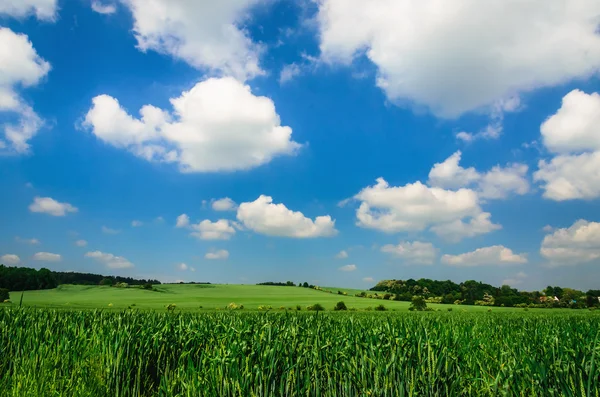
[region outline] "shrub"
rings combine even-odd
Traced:
[[[272,309],[273,308],[269,305],[259,305],[258,308],[258,310],[267,310],[267,311]]]
[[[317,304],[307,306],[307,310],[312,311],[323,311],[326,309],[323,306],[317,303]]]
[[[385,306],[381,304],[375,307],[376,312],[377,311],[385,311],[387,310]]]
[[[335,311],[346,310],[347,310],[347,308],[344,302],[342,301],[339,302],[338,301],[334,308]]]
[[[367,307],[364,309],[367,311],[372,311],[373,310],[371,306]]]
[[[3,302],[3,303],[10,304],[13,302],[9,299],[5,299]]]
[[[243,309],[243,305],[239,305],[233,302],[229,304],[228,304],[226,308],[229,310],[239,310]]]
[[[285,310],[285,306],[280,306],[279,310],[280,309],[281,310]]]
[[[447,307],[447,311],[449,311],[449,312],[453,310],[450,306],[448,309]]]
[[[114,305],[111,303],[109,303],[108,306],[111,307]]]
[[[301,311],[302,309],[301,305],[296,305],[296,309],[297,311]]]
[[[4,302],[6,300],[10,299],[9,289],[5,288],[0,288],[0,302]]]
[[[392,294],[388,293],[386,293],[385,295],[384,293],[383,299],[386,300],[390,300],[392,298]]]
[[[423,296],[413,296],[411,302],[411,307],[415,307],[413,308],[418,311],[423,311],[427,309],[427,304]]]
[[[152,284],[148,283],[144,284],[142,288],[146,290],[152,290],[153,288]]]
[[[175,310],[176,308],[176,304],[169,304],[168,306],[167,304],[166,310],[170,312]]]

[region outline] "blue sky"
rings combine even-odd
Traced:
[[[353,287],[371,287],[376,280],[392,278],[472,279],[533,290],[552,284],[586,289],[599,287],[600,271],[600,6],[594,1],[570,2],[566,0],[488,2],[456,0],[446,14],[438,2],[321,0],[292,2],[271,0],[200,2],[156,0],[89,1],[7,0],[0,2],[0,98],[0,257],[5,264],[152,278],[237,283],[289,280]]]

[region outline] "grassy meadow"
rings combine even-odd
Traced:
[[[276,311],[282,307],[295,309],[298,304],[304,311],[308,305],[320,304],[328,310],[332,309],[337,302],[344,301],[347,307],[362,310],[382,304],[389,310],[407,310],[410,302],[358,298],[353,295],[360,290],[338,289],[342,292],[348,292],[346,296],[337,294],[338,288],[324,286],[324,291],[298,287],[249,285],[185,284],[162,284],[156,286],[157,291],[151,291],[138,288],[121,288],[102,286],[62,285],[55,289],[45,290],[25,291],[23,295],[23,306],[42,308],[93,309],[125,309],[133,307],[140,310],[165,310],[166,305],[175,304],[178,311],[192,311],[222,309],[232,302],[244,306],[244,310],[254,310],[261,306],[270,306]],[[488,307],[476,306],[462,306],[429,304],[431,307],[445,310],[449,307],[461,311],[487,311]],[[11,292],[12,306],[19,305],[21,292]],[[493,311],[511,311],[516,309],[494,307]]]

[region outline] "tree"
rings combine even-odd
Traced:
[[[338,301],[334,308],[335,311],[346,310],[347,310],[347,308],[344,302],[342,301],[339,302]]]
[[[9,290],[5,288],[0,288],[0,303],[4,302],[5,300],[9,300],[10,296],[9,294]]]
[[[419,311],[423,311],[427,309],[427,305],[425,300],[423,296],[419,296],[417,295],[412,297],[411,303],[411,307],[415,310]]]

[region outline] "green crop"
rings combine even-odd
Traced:
[[[89,311],[0,309],[0,396],[383,396],[599,396],[600,385],[600,316],[590,312],[545,314],[528,313],[390,312],[261,312],[229,311],[198,313]]]

